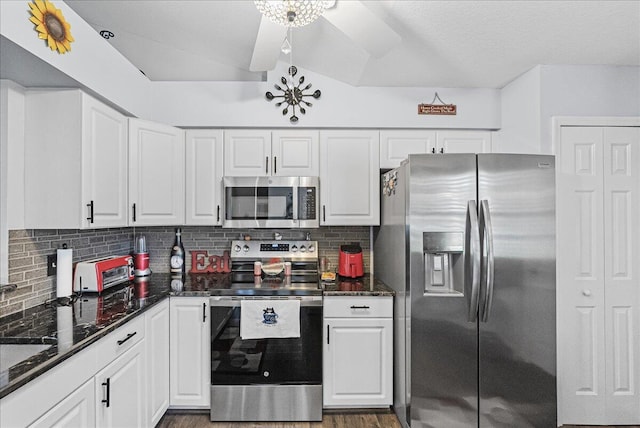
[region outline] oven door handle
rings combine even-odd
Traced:
[[[302,307],[311,306],[322,306],[322,296],[288,296],[284,298],[280,296],[261,296],[259,297],[253,296],[249,298],[245,297],[231,296],[210,296],[210,307],[239,307],[242,300],[293,300],[295,299],[300,300],[300,304]]]

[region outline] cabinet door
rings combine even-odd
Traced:
[[[436,135],[436,131],[414,130],[397,130],[393,131],[380,131],[380,168],[386,169],[387,168],[392,169],[398,167],[403,160],[407,159],[409,154],[416,154],[431,153],[435,151]]]
[[[221,206],[223,159],[223,130],[188,130],[186,134],[186,216],[185,223],[189,225],[221,225]]]
[[[127,118],[121,114],[83,93],[82,123],[83,121],[82,159],[83,213],[86,212],[83,223],[84,227],[121,227],[127,225],[127,177],[128,169]]]
[[[95,401],[94,380],[92,378],[81,386],[41,417],[29,426],[35,428],[46,428],[53,427],[60,428],[91,427],[95,427]]]
[[[170,316],[171,320],[170,333],[170,406],[184,408],[210,408],[210,327],[208,298],[186,297],[171,297],[170,302]]]
[[[149,225],[179,225],[184,224],[185,201],[184,168],[185,151],[184,142],[184,131],[173,127],[130,118],[129,127],[130,160],[129,165],[129,207],[132,211],[130,217],[133,226]]]
[[[136,344],[104,369],[97,374],[95,378],[96,412],[96,427],[139,427],[146,426],[146,396],[144,392],[145,381],[144,362],[144,340]]]
[[[226,130],[224,133],[224,176],[266,176],[270,175],[271,165],[269,164],[271,155],[271,132],[263,130]]]
[[[272,175],[283,176],[319,176],[319,131],[302,131],[282,130],[272,132],[272,154],[271,171]]]
[[[146,415],[149,426],[156,426],[169,406],[169,372],[170,368],[169,357],[169,301],[165,300],[145,314],[145,329],[147,382],[145,390],[147,397],[148,410]]]
[[[436,152],[443,153],[491,153],[491,131],[474,131],[454,130],[452,131],[437,131]]]
[[[348,131],[321,131],[320,136],[321,143],[320,163],[321,225],[379,225],[379,207],[380,195],[379,182],[380,178],[379,169],[379,131]]]
[[[326,318],[324,332],[323,403],[325,407],[355,406],[362,407],[389,406],[393,401],[392,354],[393,346],[392,334],[393,322],[392,318]]]

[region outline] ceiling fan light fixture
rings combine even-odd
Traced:
[[[321,0],[254,0],[257,9],[265,16],[275,23],[287,27],[301,27],[311,23],[321,16],[323,12],[335,2],[329,2]]]

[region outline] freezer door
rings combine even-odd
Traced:
[[[475,206],[476,194],[476,156],[463,154],[440,154],[436,155],[409,155],[409,184],[407,226],[409,233],[410,263],[410,302],[407,306],[407,351],[409,355],[407,386],[409,393],[409,407],[411,428],[438,427],[477,427],[477,330],[475,321],[468,322],[469,310],[468,302],[473,300],[464,287],[464,267],[466,255],[460,248],[477,245],[464,239],[468,206]],[[442,273],[445,268],[452,268],[452,276],[445,278]],[[434,268],[439,270],[429,273]]]
[[[555,230],[555,183],[554,160],[553,156],[527,155],[478,155],[478,189],[483,257],[481,281],[479,323],[479,386],[480,396],[479,413],[481,427],[556,427],[556,421]]]

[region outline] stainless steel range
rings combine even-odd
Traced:
[[[210,301],[212,330],[211,355],[211,421],[318,421],[322,419],[322,292],[319,287],[317,241],[233,241],[231,248],[232,279],[229,288],[216,290]]]

